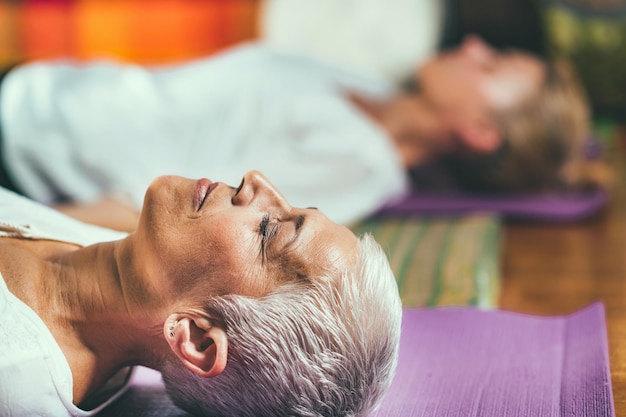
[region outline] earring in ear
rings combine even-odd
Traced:
[[[174,329],[177,324],[178,324],[178,320],[176,320],[170,325],[169,330],[169,335],[172,339],[175,336]]]

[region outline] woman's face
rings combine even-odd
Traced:
[[[195,180],[172,176],[159,177],[149,186],[137,231],[132,238],[135,242],[135,251],[139,251],[139,266],[156,288],[175,294],[199,292],[201,296],[231,294],[262,296],[278,284],[302,275],[313,276],[333,267],[346,268],[355,260],[358,240],[350,230],[332,222],[315,208],[300,209],[290,206],[281,193],[259,172],[248,172],[238,188],[205,179]]]
[[[487,114],[513,107],[539,90],[545,76],[545,66],[539,58],[519,51],[498,52],[475,36],[468,36],[459,48],[438,55],[421,67],[417,75],[421,91],[426,99],[432,103],[435,108],[453,117],[463,116],[468,113],[477,112]]]

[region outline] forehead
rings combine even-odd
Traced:
[[[514,75],[524,75],[530,78],[537,79],[541,79],[545,71],[545,65],[541,59],[532,55],[518,51],[500,52],[496,65],[496,69],[498,69],[500,73]]]

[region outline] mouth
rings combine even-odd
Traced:
[[[199,211],[203,206],[209,194],[220,184],[217,182],[214,183],[209,180],[205,178],[203,178],[197,181],[196,189],[194,199],[194,206],[196,207],[196,211]]]

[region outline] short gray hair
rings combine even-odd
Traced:
[[[329,276],[295,281],[281,286],[268,295],[257,299],[234,295],[212,298],[204,308],[206,312],[223,320],[229,341],[228,363],[222,374],[213,378],[201,378],[189,371],[173,356],[167,360],[163,370],[163,376],[167,391],[174,403],[185,410],[207,416],[250,416],[259,417],[304,416],[309,417],[360,416],[375,408],[391,383],[397,362],[402,310],[397,285],[385,254],[370,234],[360,237],[358,261],[354,270],[340,272],[341,276]]]

